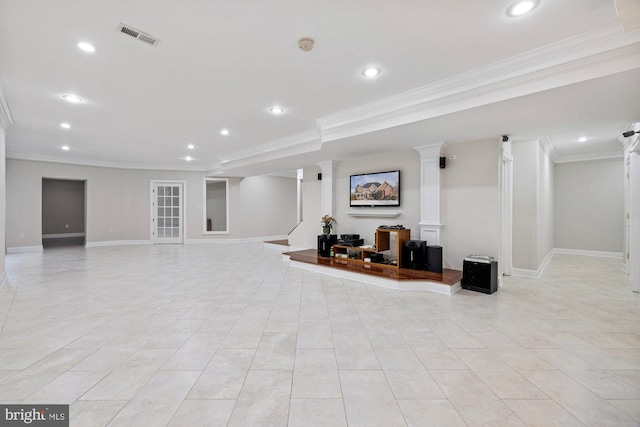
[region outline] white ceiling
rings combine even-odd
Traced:
[[[612,0],[543,0],[533,13],[516,19],[504,15],[512,0],[486,0],[308,1],[280,0],[276,2],[200,0],[181,2],[162,0],[29,0],[0,0],[0,83],[13,119],[7,138],[7,156],[110,166],[193,169],[235,175],[282,172],[329,159],[343,159],[368,153],[443,141],[451,143],[510,135],[511,139],[546,138],[560,159],[622,154],[619,135],[628,124],[640,121],[640,31],[624,34]],[[161,39],[155,48],[115,31],[121,22]],[[362,78],[360,70],[373,63],[384,71],[375,81]],[[317,43],[311,52],[301,52],[296,43],[301,36],[313,37]],[[89,55],[75,47],[78,41],[92,42],[98,51]],[[86,101],[74,106],[60,97],[72,92]],[[286,108],[285,114],[275,117],[266,110],[276,103]],[[72,129],[60,129],[60,122],[70,122]],[[223,127],[231,130],[229,137],[218,134]],[[576,141],[581,135],[589,138],[584,144]],[[62,144],[72,148],[63,153]]]

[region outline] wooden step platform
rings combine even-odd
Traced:
[[[319,256],[316,250],[311,249],[296,251],[284,252],[283,256],[295,267],[369,284],[402,290],[425,290],[448,295],[452,295],[461,288],[462,271],[448,269],[444,269],[442,274],[425,271],[400,268],[401,269],[392,269],[371,263],[362,264],[358,263],[347,263],[337,258]]]

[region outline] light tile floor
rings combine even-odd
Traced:
[[[492,296],[463,290],[452,297],[423,292],[389,290],[290,268],[276,252],[255,244],[223,244],[174,246],[133,246],[93,248],[53,248],[44,252],[6,255],[9,281],[0,291],[0,403],[71,403],[71,426],[378,426],[640,426],[640,312],[638,294],[630,293],[619,260],[561,255],[555,256],[541,279],[506,278],[504,287]]]

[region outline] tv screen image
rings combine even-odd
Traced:
[[[395,171],[379,172],[354,175],[350,175],[350,207],[400,206],[400,170]]]

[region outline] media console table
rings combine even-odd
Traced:
[[[376,244],[375,248],[346,246],[342,245],[333,245],[334,257],[336,262],[352,263],[366,265],[375,265],[376,267],[397,269],[402,268],[402,251],[406,241],[410,240],[410,229],[396,229],[378,228],[376,231]],[[365,259],[370,257],[371,254],[387,251],[392,249],[391,244],[391,234],[395,233],[395,252],[397,257],[396,264],[387,264],[367,262]],[[349,251],[354,252],[357,258],[343,257],[343,253],[349,255]]]

